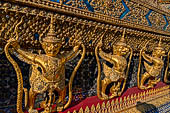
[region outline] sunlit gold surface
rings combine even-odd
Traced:
[[[138,87],[141,89],[146,89],[153,88],[155,84],[157,84],[160,80],[161,79],[157,77],[160,75],[160,74],[164,65],[164,60],[163,62],[162,58],[165,54],[165,52],[163,48],[161,46],[161,41],[160,41],[157,47],[155,47],[152,53],[152,56],[149,56],[149,55],[145,53],[146,47],[145,45],[143,48],[142,50],[141,48],[140,55],[141,55],[139,59],[138,75]],[[141,58],[142,57],[147,61],[144,61],[144,64],[146,71],[145,73],[141,75],[141,80],[139,76],[140,72]],[[148,78],[149,79],[147,84],[145,84],[145,82]],[[152,63],[152,65],[149,65],[149,63]]]
[[[83,59],[85,54],[85,50],[84,45],[77,41],[75,41],[75,46],[72,51],[64,55],[59,55],[59,51],[62,45],[60,39],[56,39],[55,37],[56,35],[53,26],[53,15],[51,18],[51,24],[49,32],[46,38],[44,38],[42,42],[42,46],[46,54],[35,54],[21,49],[16,39],[11,38],[8,42],[5,50],[7,58],[10,60],[10,56],[8,52],[8,48],[10,44],[11,45],[16,49],[14,50],[18,53],[17,57],[26,62],[30,64],[31,64],[32,70],[30,78],[30,83],[31,87],[29,91],[29,102],[28,100],[29,113],[34,113],[39,111],[34,110],[34,105],[36,97],[36,95],[40,93],[44,93],[45,91],[49,92],[49,100],[42,104],[45,110],[44,113],[50,113],[51,111],[51,106],[54,104],[55,100],[53,92],[55,90],[57,91],[59,95],[59,99],[55,102],[57,102],[56,110],[61,111],[69,106],[70,103],[72,99],[72,84],[75,74]],[[69,84],[69,100],[64,106],[64,100],[66,95],[65,76],[65,63],[72,58],[77,55],[80,46],[84,47],[83,48],[83,52],[82,56],[74,70],[71,76]],[[17,95],[21,98],[18,98],[19,102],[16,104],[21,107],[22,105],[22,95],[23,83],[19,83],[18,87],[20,86],[22,87],[18,89],[21,91]],[[22,81],[22,75],[20,71],[19,74],[17,73],[19,82],[20,81]],[[15,67],[19,69],[15,61],[11,61],[11,62]],[[17,112],[22,112],[22,108],[18,108]],[[16,72],[18,72],[17,69]],[[25,92],[27,92],[26,89]]]
[[[105,100],[113,98],[116,96],[120,96],[124,90],[128,73],[130,65],[132,54],[132,50],[125,42],[125,38],[124,40],[125,35],[125,31],[124,29],[123,35],[120,41],[114,46],[113,47],[113,54],[108,54],[102,51],[101,46],[102,48],[102,42],[99,42],[96,48],[95,55],[96,53],[96,57],[98,64],[98,74],[97,85],[97,89],[98,97],[103,100]],[[99,53],[100,57],[107,61],[114,65],[113,66],[112,68],[108,67],[104,62],[103,64],[103,71],[105,76],[103,80],[99,80],[101,79],[101,70],[98,56],[97,54]],[[106,89],[109,84],[110,84],[113,83],[113,85],[110,89],[111,96],[106,95]],[[126,59],[130,55],[129,62],[128,64]],[[120,87],[123,82],[123,86],[121,89]],[[98,48],[99,48],[99,52],[98,53]],[[126,73],[125,71],[126,69]],[[100,88],[101,86],[101,90]]]
[[[11,44],[14,48],[18,58],[31,65],[32,71],[31,70],[30,82],[31,88],[30,90],[24,89],[25,95],[25,108],[29,107],[29,112],[37,112],[34,108],[35,99],[37,94],[47,91],[48,93],[49,99],[46,98],[41,104],[41,107],[45,108],[44,113],[51,111],[51,106],[55,102],[57,102],[56,110],[60,111],[66,108],[70,105],[72,98],[72,84],[75,74],[83,59],[85,54],[85,47],[87,50],[87,54],[95,52],[98,65],[97,92],[98,97],[103,100],[111,99],[116,96],[120,96],[124,90],[130,66],[132,55],[136,56],[140,55],[138,71],[138,87],[141,89],[145,89],[152,88],[160,79],[156,77],[161,73],[164,63],[162,59],[164,55],[162,48],[166,49],[167,57],[168,59],[164,77],[164,82],[168,83],[169,71],[168,73],[169,60],[170,34],[168,25],[164,31],[161,27],[167,24],[162,16],[170,17],[169,9],[163,9],[157,4],[155,0],[131,0],[127,5],[130,9],[130,17],[129,21],[119,18],[122,13],[123,7],[121,7],[122,3],[122,0],[116,0],[116,2],[109,0],[93,0],[89,3],[94,7],[95,12],[88,11],[87,7],[84,9],[77,8],[81,5],[84,5],[82,0],[70,0],[67,5],[63,4],[66,0],[62,0],[58,3],[44,0],[2,0],[3,2],[0,1],[0,14],[1,18],[0,25],[0,47],[4,48],[7,58],[11,62],[17,73],[18,85],[17,106],[17,110],[19,113],[23,112],[22,108],[23,86],[22,73],[17,63],[12,58],[8,51]],[[66,93],[65,78],[65,68],[64,66],[66,62],[76,56],[80,47],[82,47],[83,51],[82,57],[80,59],[72,74],[69,83],[69,101],[64,105],[64,101]],[[101,80],[101,70],[98,55],[103,59],[113,64],[112,68],[103,63],[102,64],[103,72],[105,76],[103,80]],[[141,57],[143,57],[147,62],[144,62],[146,72],[143,74],[140,73]],[[149,17],[153,26],[148,26],[147,23],[146,16],[149,10],[153,10],[154,13]],[[74,46],[73,50],[68,53],[64,54],[60,51],[60,47],[67,48]],[[36,49],[36,52],[42,49],[46,54],[36,54],[26,50],[28,49]],[[106,95],[105,92],[108,85],[114,82],[113,86],[110,89],[111,96]],[[119,39],[122,32],[123,32],[123,28],[126,28],[126,44],[124,40],[125,31],[121,39]],[[162,38],[162,46],[155,47],[159,38]],[[145,43],[152,38],[152,41],[146,51]],[[59,100],[55,100],[54,89],[59,93]],[[35,33],[39,34],[39,40],[34,40],[34,35]],[[113,47],[113,55],[103,51],[111,51]],[[64,41],[68,36],[70,39],[68,43]],[[153,53],[149,56],[146,52],[150,52],[154,49]],[[144,84],[147,78],[150,82]],[[66,6],[71,2],[73,6]],[[153,63],[151,66],[148,62]],[[92,3],[96,1],[96,5]],[[116,14],[116,16],[108,16]],[[51,23],[49,23],[50,17],[51,19]],[[118,104],[118,100],[114,103]],[[89,111],[88,107],[85,111]],[[112,10],[114,5],[116,7]],[[137,18],[134,20],[130,20],[134,18]],[[119,86],[123,84],[122,88]]]
[[[154,38],[153,46],[149,46],[148,51],[151,51],[156,44],[155,42],[160,38],[162,38],[162,42],[165,47],[166,52],[168,51],[170,43],[169,42],[169,25],[165,31],[160,30],[160,26],[161,28],[166,24],[165,20],[161,14],[168,16],[168,14],[157,7],[152,6],[147,4],[151,1],[145,0],[137,1],[139,0],[133,0],[127,3],[127,7],[135,7],[131,12],[128,13],[132,14],[130,21],[126,21],[123,19],[119,19],[123,7],[121,7],[121,0],[116,0],[116,2],[110,1],[108,4],[105,0],[96,1],[94,2],[100,3],[96,6],[96,10],[99,8],[103,9],[106,14],[101,14],[100,15],[101,11],[97,12],[90,12],[85,9],[80,9],[76,7],[83,2],[75,1],[72,7],[71,6],[63,5],[55,2],[40,0],[38,2],[29,0],[5,0],[0,6],[0,10],[2,11],[1,15],[3,24],[1,24],[0,31],[1,40],[0,46],[3,47],[8,39],[15,36],[12,31],[15,26],[19,21],[22,16],[24,16],[24,20],[29,20],[23,22],[20,26],[22,32],[20,32],[21,40],[20,44],[22,47],[31,49],[33,48],[38,49],[42,46],[38,41],[34,40],[34,34],[38,33],[43,39],[49,29],[49,22],[50,14],[53,13],[56,18],[56,23],[55,21],[57,35],[61,38],[63,43],[65,38],[70,37],[78,30],[82,31],[84,35],[81,36],[80,39],[86,47],[87,51],[91,52],[96,46],[100,39],[96,37],[104,30],[109,29],[105,36],[103,42],[103,49],[111,50],[112,46],[109,46],[109,43],[114,44],[118,40],[120,33],[124,27],[128,29],[126,30],[127,34],[127,40],[128,44],[133,48],[135,55],[138,55],[139,50],[145,45],[146,41]],[[149,10],[150,8],[154,11],[152,16],[149,17],[152,24],[155,24],[152,26],[147,26],[147,21],[145,17]],[[113,12],[109,6],[114,4],[115,8]],[[117,15],[117,17],[107,16],[111,14]],[[70,47],[70,43],[62,46],[66,47]],[[131,20],[133,17],[136,18],[134,22]],[[9,19],[6,19],[6,16],[9,16]],[[115,31],[119,31],[115,34],[114,33]],[[88,43],[92,40],[92,43]],[[91,5],[95,7],[92,3]],[[106,13],[109,11],[111,13]],[[20,5],[25,4],[27,5]],[[103,2],[99,1],[105,1]]]
[[[170,80],[168,79],[170,76],[170,71],[168,71],[170,67],[170,52],[169,50],[167,57],[167,64],[165,65],[167,65],[165,70],[164,81],[166,83],[170,83]]]

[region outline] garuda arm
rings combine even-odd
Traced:
[[[43,72],[45,72],[45,69],[39,61],[37,57],[38,55],[39,54],[34,54],[30,52],[23,50],[22,50],[17,42],[13,42],[16,44],[13,45],[14,49],[17,54],[17,56],[20,60],[25,62],[29,64],[36,65],[40,66],[41,67]]]
[[[103,52],[100,46],[99,50],[99,54],[101,57],[102,58],[107,61],[114,64],[117,62],[112,58],[112,55],[104,52],[104,50]]]
[[[152,66],[149,65],[147,62],[152,63],[152,57],[148,55],[145,52],[142,52],[142,55],[144,59],[146,60],[146,61],[144,61],[144,65],[147,72],[149,72],[150,71]],[[147,61],[147,62],[146,61]]]
[[[152,57],[146,54],[144,50],[145,49],[147,44],[148,44],[149,40],[144,47],[140,50],[139,62],[138,67],[137,78],[138,86],[140,89],[140,84],[141,80],[140,82],[140,77],[141,63],[142,57],[147,61],[150,63],[152,63]],[[149,71],[151,66],[147,63],[145,61],[144,64],[147,71]]]
[[[146,52],[142,49],[141,53],[144,59],[150,63],[152,63],[152,57],[145,53]]]
[[[64,56],[66,62],[70,60],[71,59],[76,56],[79,50],[79,48],[81,44],[82,43],[78,43],[73,49],[72,51],[65,55]]]
[[[130,65],[133,53],[133,49],[128,45],[127,47],[129,48],[130,52],[127,54],[126,54],[125,58],[127,59],[129,56],[129,61],[127,66],[126,77],[127,77],[129,73]]]

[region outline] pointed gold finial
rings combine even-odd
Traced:
[[[120,40],[120,42],[125,42],[125,36],[126,30],[124,28],[123,33],[123,34]]]
[[[160,38],[160,40],[158,44],[158,47],[162,47],[161,46],[162,41],[161,43],[162,39],[163,38]]]
[[[158,50],[163,50],[162,43],[162,39],[161,37],[157,47],[154,48]]]
[[[55,33],[54,24],[54,16],[55,15],[51,14],[51,18],[50,27],[49,31],[47,35],[43,40],[43,42],[56,43],[61,43],[61,39],[56,37],[57,34]]]
[[[127,45],[125,42],[125,37],[126,29],[124,27],[123,34],[120,40],[116,45],[124,46],[128,46]]]
[[[56,33],[54,31],[54,27],[53,22],[54,24],[54,15],[52,13],[51,17],[50,28],[49,32],[52,33]]]

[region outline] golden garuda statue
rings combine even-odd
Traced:
[[[113,46],[113,54],[109,54],[104,52],[101,48],[102,46],[102,42],[100,41],[96,47],[95,52],[97,62],[98,66],[98,70],[97,85],[97,95],[99,99],[104,100],[111,99],[115,97],[116,96],[120,96],[124,90],[125,87],[128,74],[131,60],[133,52],[131,47],[126,44],[125,41],[124,36],[125,38],[125,29],[123,32],[123,35],[118,43],[115,43],[117,44]],[[113,67],[111,67],[107,66],[103,61],[102,65],[103,63],[103,71],[105,76],[103,80],[101,80],[101,68],[99,59],[98,55],[98,53],[100,57],[112,64],[113,64]],[[111,95],[106,94],[106,90],[107,88],[110,84],[112,85],[110,89],[110,91]],[[127,62],[127,60],[129,57],[129,62]],[[122,89],[121,87],[122,84]]]
[[[149,56],[149,55],[145,53],[146,47],[149,42],[149,40],[146,44],[140,51],[139,63],[137,76],[138,82],[138,88],[142,89],[146,89],[153,88],[155,84],[157,84],[160,80],[161,79],[157,77],[161,74],[161,71],[164,65],[164,61],[162,60],[162,56],[163,57],[165,53],[164,49],[161,45],[161,40],[160,40],[157,47],[155,47],[152,53],[152,56]],[[144,62],[144,66],[146,70],[146,72],[140,76],[141,64],[142,57],[143,57],[145,61]],[[148,80],[147,84],[144,83]]]
[[[170,70],[169,72],[170,64],[170,52],[169,50],[167,57],[167,63],[164,76],[164,82],[166,83],[170,83],[170,79],[169,81],[170,77]]]
[[[18,26],[23,22],[21,22],[17,25],[15,29],[16,35],[16,39],[12,38],[8,40],[8,42],[5,47],[5,52],[8,59],[11,62],[15,69],[17,74],[18,83],[17,112],[19,113],[23,112],[22,109],[23,84],[23,83],[21,70],[15,61],[13,60],[8,51],[9,46],[11,45],[14,49],[17,54],[18,54],[17,57],[23,61],[29,64],[31,64],[32,69],[30,78],[30,84],[31,88],[29,90],[29,94],[27,90],[28,89],[24,89],[26,97],[25,98],[25,106],[29,109],[29,113],[38,113],[38,111],[34,109],[34,105],[36,97],[37,94],[41,94],[45,92],[48,92],[49,97],[44,100],[41,104],[42,107],[44,107],[44,113],[51,113],[53,104],[56,103],[56,111],[60,111],[66,108],[70,105],[72,98],[72,84],[75,75],[85,55],[85,46],[81,43],[78,41],[73,42],[75,46],[71,52],[64,54],[65,55],[61,54],[60,49],[62,46],[61,41],[58,37],[57,39],[55,33],[53,23],[53,19],[54,18],[52,15],[51,20],[50,29],[46,37],[43,39],[41,43],[43,48],[45,52],[45,54],[37,54],[21,49],[19,44],[18,41]],[[67,61],[78,55],[80,46],[83,48],[83,52],[81,57],[78,63],[74,69],[70,78],[69,85],[68,83],[69,89],[69,98],[67,102],[65,102],[66,91],[65,78],[65,65]],[[56,99],[53,91],[57,91],[59,96],[57,100],[54,99]],[[23,21],[23,17],[22,20],[20,21]]]

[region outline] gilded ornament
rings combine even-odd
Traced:
[[[27,63],[30,64],[32,69],[30,78],[30,84],[31,88],[29,90],[29,94],[26,88],[24,91],[28,97],[26,97],[25,104],[29,109],[29,113],[38,113],[38,111],[34,109],[34,105],[36,97],[37,94],[41,94],[45,92],[49,92],[48,93],[49,98],[42,102],[41,105],[44,109],[43,113],[48,113],[52,112],[52,106],[55,102],[56,104],[56,110],[58,111],[62,111],[62,110],[67,108],[70,104],[72,99],[72,84],[75,75],[85,55],[85,48],[83,44],[81,42],[77,41],[74,42],[74,47],[72,51],[68,53],[62,54],[60,53],[60,49],[62,46],[62,41],[58,38],[56,38],[56,33],[55,33],[53,24],[54,22],[53,16],[52,14],[51,20],[50,29],[46,37],[42,40],[41,45],[45,52],[45,54],[37,54],[27,51],[21,49],[18,40],[19,35],[18,34],[18,27],[23,21],[23,17],[21,20],[16,26],[15,29],[17,39],[12,38],[8,40],[8,42],[5,47],[5,52],[8,59],[11,62],[15,69],[17,73],[18,85],[17,112],[21,113],[23,112],[22,107],[23,84],[21,69],[19,67],[9,54],[8,49],[11,44],[13,48],[14,48],[18,55],[17,56],[18,58]],[[83,48],[83,52],[81,57],[78,63],[74,69],[70,78],[69,85],[68,83],[69,89],[69,98],[65,105],[65,101],[66,92],[65,77],[65,63],[74,57],[79,53],[79,51],[80,46]],[[54,90],[55,91],[57,91],[59,96],[58,100],[55,100]],[[76,37],[80,36],[76,33]]]
[[[169,72],[170,64],[170,52],[169,50],[167,57],[167,64],[165,65],[167,65],[165,70],[164,79],[165,84],[166,83],[170,83],[170,80],[168,79],[170,76],[170,70]]]
[[[153,88],[155,84],[156,85],[160,80],[161,79],[157,77],[160,75],[160,74],[164,65],[164,61],[162,60],[162,56],[163,57],[165,53],[164,49],[161,45],[161,41],[160,39],[158,46],[154,48],[153,53],[152,51],[152,56],[149,56],[149,55],[145,53],[146,47],[146,46],[149,42],[149,40],[146,44],[140,51],[139,63],[137,76],[138,82],[138,88],[142,89],[146,89]],[[142,57],[147,61],[144,61],[144,65],[146,70],[146,72],[140,76],[141,64]],[[149,79],[147,83],[145,85],[145,83],[147,79]]]
[[[96,47],[95,52],[96,57],[98,66],[98,70],[97,85],[97,95],[99,99],[104,100],[111,99],[117,96],[120,96],[124,90],[125,87],[128,74],[131,60],[133,52],[132,53],[132,48],[125,43],[125,38],[124,40],[125,34],[125,29],[123,32],[123,35],[119,42],[115,45],[113,47],[113,54],[109,54],[102,51],[101,46],[102,48],[102,40],[100,41]],[[103,80],[101,80],[101,68],[99,59],[98,54],[105,60],[113,64],[113,67],[111,68],[104,63],[102,63],[103,65],[103,71],[105,76]],[[110,89],[111,96],[109,96],[105,93],[107,88],[109,84],[111,84],[112,82],[113,84]],[[129,56],[129,61],[127,64],[127,59]],[[122,88],[120,87],[122,83]],[[105,34],[103,34],[102,39],[104,35]]]

